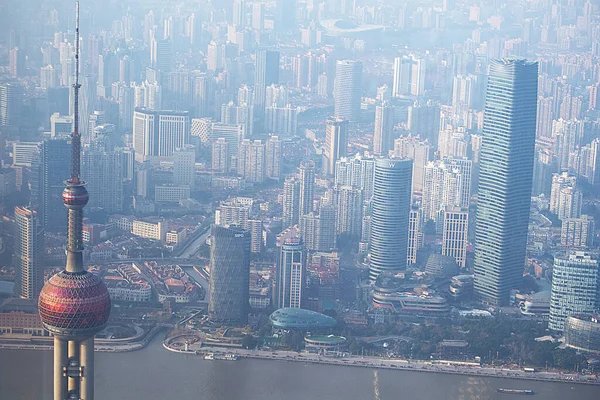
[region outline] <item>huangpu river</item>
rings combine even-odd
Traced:
[[[386,370],[280,361],[251,359],[243,359],[236,361],[207,361],[198,356],[176,354],[163,349],[160,334],[144,349],[127,353],[96,353],[96,400],[326,400],[348,399],[357,400],[448,400],[521,399],[522,395],[500,394],[495,391],[498,387],[535,390],[535,398],[543,400],[600,400],[600,386],[583,385],[442,374],[423,372]],[[52,351],[0,350],[0,400],[52,400]]]

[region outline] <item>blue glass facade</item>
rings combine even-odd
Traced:
[[[495,60],[490,63],[481,151],[476,229],[475,272],[474,290],[479,299],[484,303],[496,306],[507,304],[509,300],[510,290],[519,286],[524,266],[532,181],[536,122],[538,72],[538,63],[514,59]]]

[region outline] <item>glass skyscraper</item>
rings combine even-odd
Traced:
[[[213,225],[211,235],[209,304],[208,311],[210,319],[214,321],[243,324],[247,322],[249,307],[249,280],[251,233],[239,227],[229,227]]]
[[[538,63],[519,59],[493,60],[490,64],[482,139],[476,227],[475,272],[474,290],[478,298],[484,303],[496,306],[508,304],[511,289],[517,288],[521,281],[525,258],[532,180],[536,123]]]
[[[372,204],[369,263],[369,278],[374,282],[379,274],[383,272],[398,272],[406,270],[409,216],[411,203],[412,159],[376,159],[375,166],[374,189]]]

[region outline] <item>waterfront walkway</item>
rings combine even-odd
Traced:
[[[426,372],[504,378],[544,381],[554,381],[600,385],[600,377],[593,375],[567,374],[556,372],[526,372],[521,370],[483,366],[448,365],[426,361],[395,359],[373,357],[349,356],[345,357],[323,356],[311,353],[300,353],[289,351],[282,351],[248,350],[236,348],[210,347],[202,347],[201,354],[210,353],[217,355],[234,354],[240,357],[260,359],[269,359],[287,361],[361,367],[415,371]],[[193,353],[180,350],[176,352],[188,354]]]

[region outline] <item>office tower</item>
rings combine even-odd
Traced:
[[[31,167],[34,157],[37,153],[41,151],[42,142],[14,142],[12,147],[13,159],[13,166],[24,166]]]
[[[230,158],[238,156],[239,143],[245,138],[246,131],[243,125],[227,125],[215,123],[210,123],[210,137],[215,138],[224,138],[228,145],[229,156]]]
[[[276,308],[290,307],[293,308],[301,308],[303,304],[303,298],[305,274],[305,256],[302,242],[300,238],[287,238],[281,246],[279,259],[277,264],[276,285]]]
[[[275,179],[279,180],[281,176],[282,168],[282,142],[278,136],[271,136],[266,143],[266,177],[271,179]]]
[[[256,59],[254,83],[254,108],[255,116],[261,121],[264,117],[266,102],[266,91],[268,86],[279,83],[279,61],[280,55],[278,51],[260,50],[256,54]]]
[[[572,251],[562,255],[554,256],[554,265],[552,273],[552,282],[550,306],[550,315],[548,328],[557,331],[563,331],[565,321],[569,316],[589,317],[595,312],[597,312],[600,305],[600,260],[597,254],[581,251]]]
[[[133,145],[135,150],[137,163],[157,157],[171,157],[175,149],[183,147],[189,143],[190,125],[188,111],[156,111],[148,109],[139,108],[134,111],[133,126]]]
[[[334,187],[348,186],[362,190],[364,201],[369,201],[373,194],[375,159],[364,159],[358,154],[351,158],[343,157],[336,161],[335,170]]]
[[[334,89],[334,115],[336,118],[343,119],[354,122],[360,120],[361,104],[362,64],[360,61],[348,60],[339,60],[336,65]]]
[[[423,140],[427,140],[433,148],[437,148],[440,125],[440,106],[430,101],[426,102],[428,103],[422,104],[416,102],[408,108],[408,129],[412,135],[418,135]]]
[[[530,206],[536,122],[537,86],[538,64],[523,60],[507,59],[491,61],[488,81],[481,153],[476,224],[475,265],[474,289],[477,296],[485,303],[493,305],[503,305],[508,303],[510,290],[519,286],[524,266]]]
[[[0,127],[7,127],[16,128],[19,126],[21,119],[21,111],[23,106],[24,94],[23,86],[17,83],[8,82],[0,84]]]
[[[444,210],[443,219],[442,242],[442,255],[452,257],[460,268],[466,268],[466,258],[468,239],[468,209],[453,206],[449,206]]]
[[[264,21],[265,7],[264,3],[253,3],[252,12],[252,29],[259,31],[259,32],[264,30]]]
[[[89,206],[93,208],[101,208],[108,214],[119,213],[123,211],[123,179],[122,156],[119,152],[113,151],[91,150],[87,150],[83,152],[82,161],[82,177],[89,187],[90,199]]]
[[[210,277],[208,313],[211,320],[221,322],[243,324],[247,323],[249,307],[249,284],[250,262],[250,250],[251,240],[250,233],[239,227],[229,227],[213,225],[211,235],[210,262]]]
[[[64,139],[46,140],[42,146],[42,152],[40,160],[43,180],[40,203],[42,212],[43,224],[46,231],[56,232],[67,229],[67,210],[61,206],[64,183],[65,176],[69,175],[70,164],[71,146],[70,140]]]
[[[220,173],[225,173],[229,172],[229,164],[230,160],[228,148],[230,146],[224,138],[219,138],[213,142],[212,147],[212,171]]]
[[[171,71],[173,62],[173,46],[171,40],[167,39],[160,39],[152,38],[150,46],[150,60],[152,68],[162,73],[166,74]]]
[[[369,278],[373,282],[380,273],[390,271],[395,273],[406,270],[409,217],[412,194],[411,190],[412,168],[412,160],[406,159],[392,159],[385,158],[376,160],[375,167],[374,193],[372,203]]]
[[[9,72],[12,77],[20,77],[24,75],[25,69],[25,54],[23,50],[18,47],[13,47],[9,52]]]
[[[287,178],[284,182],[283,199],[282,226],[284,229],[291,226],[299,224],[301,214],[300,209],[300,181],[296,176]]]
[[[587,215],[582,215],[577,218],[566,218],[562,220],[561,235],[561,245],[570,248],[588,248],[593,246],[595,227],[594,218]]]
[[[44,231],[36,211],[30,208],[18,206],[14,209],[15,224],[16,228],[15,237],[15,252],[17,283],[17,288],[20,298],[37,299],[44,283],[43,263],[44,245]]]
[[[247,182],[258,183],[264,182],[265,178],[265,144],[258,140],[251,141],[250,139],[243,139],[239,146],[237,171]]]
[[[339,235],[345,234],[360,239],[362,226],[362,217],[363,195],[362,190],[360,189],[349,186],[342,186],[335,189],[335,198],[337,207],[336,232]]]
[[[297,8],[296,0],[276,0],[276,29],[280,31],[284,31],[295,30],[297,25],[296,20],[296,6]]]
[[[405,56],[401,58],[397,56],[394,60],[394,69],[392,95],[394,97],[398,97],[402,95],[422,96],[424,93],[425,71],[425,60],[411,56]]]
[[[417,260],[417,255],[418,251],[422,246],[423,239],[423,235],[421,231],[421,213],[420,208],[414,207],[410,209],[409,220],[408,233],[407,256],[407,265],[416,264]]]
[[[301,219],[303,215],[310,213],[313,209],[314,186],[315,170],[315,163],[311,160],[305,160],[300,163],[298,176],[300,183],[299,212],[299,219]]]
[[[420,141],[418,136],[412,136],[410,135],[406,137],[400,137],[394,141],[394,157],[413,159],[413,176],[412,181],[413,191],[419,193],[423,192],[423,185],[424,169],[430,158],[432,151],[428,141]]]
[[[195,147],[192,145],[186,145],[186,146],[175,149],[173,156],[173,183],[176,185],[185,185],[189,186],[191,190],[194,190],[195,172]]]
[[[247,220],[247,227],[251,237],[251,245],[250,252],[256,254],[261,252],[263,248],[263,222],[260,220]]]
[[[233,2],[233,6],[232,23],[240,28],[243,28],[245,24],[245,1],[243,0],[234,0]]]
[[[347,155],[348,139],[348,120],[337,118],[328,118],[326,122],[326,135],[323,147],[323,171],[324,175],[333,175],[335,171],[335,164],[338,159]]]
[[[373,153],[376,155],[388,156],[389,151],[394,149],[394,144],[394,108],[386,102],[376,107],[373,143]]]
[[[100,278],[84,270],[82,229],[83,221],[83,209],[88,201],[88,194],[80,177],[80,144],[78,104],[79,94],[79,2],[76,6],[75,43],[75,69],[74,98],[75,122],[72,140],[71,176],[66,185],[62,198],[68,210],[68,221],[67,260],[65,269],[52,276],[43,287],[39,297],[38,308],[42,324],[54,337],[54,400],[63,400],[69,398],[94,399],[94,335],[105,328],[111,309],[111,302],[107,288]]]

